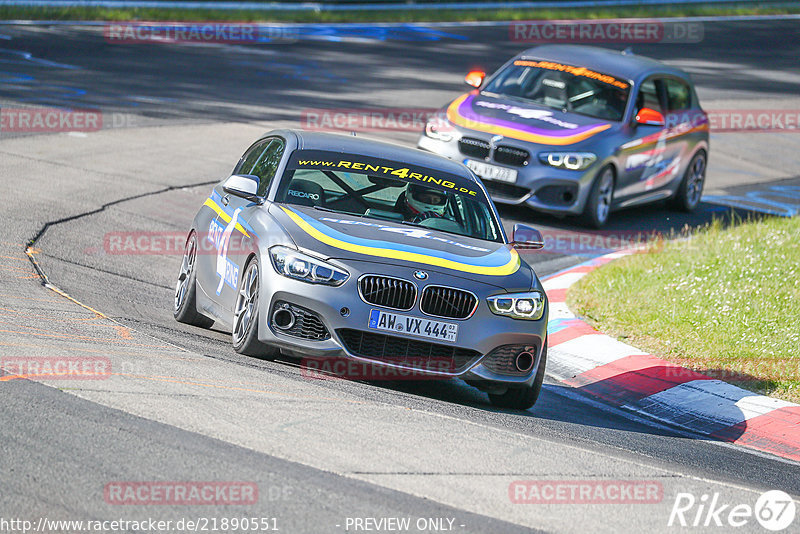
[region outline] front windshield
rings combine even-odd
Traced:
[[[282,178],[275,202],[309,206],[322,210],[375,219],[402,222],[406,224],[489,241],[502,242],[502,235],[484,192],[476,183],[463,177],[426,168],[365,156],[322,151],[298,150],[293,153]]]
[[[485,92],[517,98],[552,108],[607,120],[622,121],[629,94],[630,87],[628,82],[581,67],[576,67],[553,62],[519,59],[508,66],[485,87]]]

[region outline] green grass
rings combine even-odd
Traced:
[[[727,228],[717,222],[685,239],[653,245],[649,251],[622,258],[590,273],[568,291],[567,302],[571,309],[602,331],[668,360],[756,392],[800,403],[800,217],[750,221]]]
[[[800,5],[771,6],[702,5],[689,4],[674,6],[659,6],[560,9],[437,10],[357,11],[348,12],[320,11],[291,12],[273,11],[186,9],[159,8],[155,9],[119,9],[84,7],[69,7],[57,8],[0,6],[0,20],[86,20],[119,21],[137,20],[150,21],[199,21],[203,20],[257,22],[423,22],[450,21],[500,21],[566,19],[591,19],[625,17],[659,17],[780,14],[800,13]]]

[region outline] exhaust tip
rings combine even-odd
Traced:
[[[286,307],[282,307],[275,310],[272,316],[272,322],[275,327],[281,330],[287,330],[294,326],[296,319],[294,314],[288,306]]]
[[[533,367],[535,359],[532,353],[527,351],[521,351],[516,357],[514,361],[515,367],[518,371],[522,373],[526,373],[531,371]]]

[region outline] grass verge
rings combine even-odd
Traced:
[[[444,10],[350,11],[346,12],[328,11],[308,11],[298,12],[270,11],[265,3],[265,10],[228,10],[157,8],[137,9],[115,9],[96,7],[62,7],[58,8],[5,6],[0,8],[0,20],[80,20],[125,21],[135,20],[152,21],[212,21],[325,23],[340,22],[366,23],[373,22],[449,22],[571,19],[631,18],[740,15],[800,14],[800,5],[758,6],[689,4],[673,6],[645,6],[545,9]]]
[[[752,391],[800,403],[800,217],[749,221],[727,228],[717,221],[685,240],[667,242],[644,253],[625,257],[591,272],[568,291],[567,302],[571,309],[600,330],[662,358]]]

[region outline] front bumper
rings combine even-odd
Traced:
[[[279,347],[283,354],[299,358],[320,359],[347,359],[400,370],[412,371],[414,376],[449,378],[460,378],[470,382],[482,382],[518,386],[531,385],[537,372],[546,335],[548,310],[546,302],[542,318],[536,321],[519,320],[492,314],[484,298],[490,295],[504,292],[501,288],[482,284],[478,287],[464,287],[464,279],[428,269],[429,277],[423,282],[415,281],[413,275],[415,268],[392,266],[377,263],[348,261],[346,265],[351,277],[341,286],[337,287],[310,284],[278,275],[267,262],[262,270],[263,281],[260,291],[259,338],[262,342]],[[416,282],[419,292],[428,284],[468,289],[478,296],[478,306],[473,315],[463,320],[432,317],[420,312],[418,298],[413,309],[407,312],[385,308],[367,303],[359,296],[358,279],[363,274],[386,274],[390,270],[392,276]],[[392,362],[372,354],[366,356],[348,349],[348,337],[353,331],[388,336],[385,344],[397,345],[412,340],[416,343],[407,345],[419,348],[426,343],[458,348],[461,354],[469,353],[473,356],[460,359],[463,364],[442,370],[432,370]],[[458,332],[455,344],[409,335],[379,331],[368,328],[370,312],[373,308],[406,316],[458,324]],[[313,313],[326,332],[321,335],[316,321],[307,331],[315,333],[316,339],[308,339],[288,334],[276,327],[272,320],[272,311],[280,302],[302,308]],[[528,348],[535,357],[535,363],[528,373],[506,372],[508,364],[497,360],[501,357],[508,359],[508,349],[504,354],[492,353],[496,348],[517,345]],[[440,348],[426,353],[440,354]]]
[[[418,141],[417,147],[463,163],[466,160],[483,161],[492,165],[517,170],[517,182],[509,183],[481,178],[496,204],[526,205],[537,210],[557,214],[566,214],[577,215],[582,213],[591,190],[593,179],[603,163],[599,160],[585,170],[577,171],[556,168],[539,162],[537,153],[545,151],[556,151],[559,147],[544,147],[510,139],[503,139],[502,144],[528,151],[531,155],[525,165],[514,166],[499,164],[495,162],[465,155],[460,151],[457,138],[447,142],[434,139],[422,134]],[[479,132],[470,132],[470,136],[487,141],[481,137]]]

